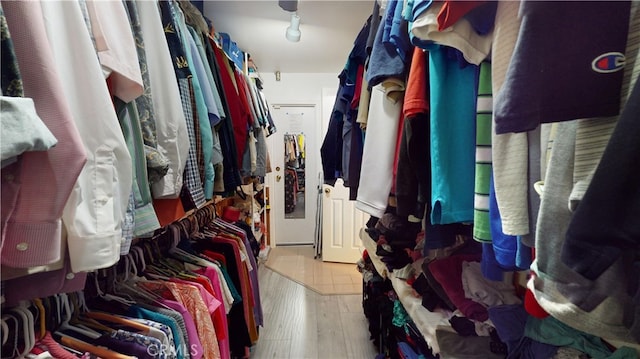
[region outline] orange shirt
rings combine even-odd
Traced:
[[[428,74],[427,53],[419,48],[414,48],[405,96],[403,110],[405,118],[414,116],[417,114],[429,112],[429,81]]]

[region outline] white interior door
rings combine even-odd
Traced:
[[[349,200],[349,189],[343,186],[343,182],[340,178],[333,187],[328,185],[323,185],[322,203],[323,213],[323,226],[322,255],[323,261],[346,263],[355,263],[362,257],[361,250],[362,244],[359,237],[359,233],[366,223],[367,217],[365,213],[355,208],[355,202]]]
[[[317,208],[317,189],[318,167],[320,157],[318,133],[319,125],[316,120],[316,110],[315,105],[273,105],[271,113],[277,129],[276,133],[269,137],[271,143],[270,158],[273,171],[271,175],[272,192],[271,199],[272,240],[276,246],[287,245],[313,244],[314,240],[315,220]],[[297,150],[304,152],[304,156],[296,155],[296,160],[291,159],[292,144],[290,142],[295,138],[294,148],[297,143]]]
[[[349,200],[349,189],[343,186],[343,181],[339,178],[334,187],[322,184],[322,261],[346,263],[356,263],[361,257],[361,242],[359,238],[359,232],[364,226],[368,218],[364,213],[355,208],[355,203]],[[331,113],[334,105],[336,89],[332,88],[322,88],[322,101],[323,139],[327,131]]]

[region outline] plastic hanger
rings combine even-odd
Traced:
[[[80,316],[80,314],[83,310],[78,297],[77,293],[70,293],[69,297],[71,304],[73,308],[72,315],[70,320],[70,324],[74,325],[75,327],[83,329],[91,332],[94,328],[96,331],[109,333],[115,330],[98,322],[89,318],[85,318]]]
[[[145,288],[142,288],[136,285],[136,281],[138,280],[138,270],[136,264],[135,265],[136,258],[142,258],[142,263],[143,269],[145,266],[143,256],[139,254],[139,250],[133,250],[126,256],[130,256],[131,262],[129,263],[128,272],[129,272],[125,280],[117,284],[121,292],[128,293],[130,296],[140,298],[149,302],[155,302],[159,297],[154,294],[149,293]],[[138,246],[136,249],[140,249]]]
[[[139,254],[141,249],[137,246],[136,249],[131,251],[125,260],[127,265],[125,280],[117,283],[116,285],[121,294],[125,293],[131,297],[131,298],[135,305],[135,301],[134,297],[140,300],[149,302],[166,307],[158,302],[161,298],[161,297],[137,285],[137,282],[143,280],[141,277],[138,277],[138,269],[135,263],[137,259],[141,260],[141,265],[143,269],[146,269],[146,265],[144,261],[144,255]]]
[[[5,313],[1,318],[3,323],[5,323],[9,321],[13,321],[15,325],[13,332],[15,334],[13,340],[11,352],[14,358],[20,357],[21,354],[19,350],[19,336],[17,335],[20,331],[19,318],[14,315],[9,313]],[[26,333],[22,333],[25,337],[29,334]],[[7,330],[6,333],[8,337],[8,335],[9,330]],[[9,327],[7,323],[7,328]]]
[[[47,297],[41,299],[44,308],[45,316],[45,326],[47,330],[48,331],[49,331],[53,330],[56,326],[54,322],[55,310],[52,304],[52,297]]]
[[[135,294],[149,301],[154,304],[162,307],[166,309],[172,309],[161,302],[164,298],[150,290],[138,284],[140,282],[147,282],[146,278],[138,277],[132,277],[129,283],[125,283],[125,286],[132,286],[132,288],[135,292]]]
[[[8,341],[8,335],[9,329],[8,325],[4,319],[3,317],[1,320],[0,318],[0,325],[2,336],[2,345],[5,345]]]
[[[121,272],[121,280],[119,280],[117,275],[114,276],[112,286],[113,294],[107,294],[111,299],[116,300],[128,307],[131,305],[136,304],[136,301],[129,294],[120,292],[122,291],[117,290],[122,287],[122,283],[126,283],[129,279],[133,270],[137,276],[137,270],[132,257],[128,253],[120,262],[125,266]]]
[[[63,293],[58,297],[61,301],[63,308],[63,312],[64,316],[61,324],[56,332],[56,333],[61,334],[62,331],[66,330],[74,332],[83,335],[92,339],[98,339],[101,335],[101,333],[94,331],[90,329],[81,328],[71,324],[70,322],[73,316],[70,303],[67,294]]]
[[[55,326],[57,327],[63,322],[62,311],[62,303],[60,299],[60,294],[55,294],[53,298],[53,303],[55,312],[54,313],[55,317],[54,318],[55,322]]]
[[[18,357],[22,357],[29,353],[34,348],[36,340],[35,337],[35,321],[32,313],[27,308],[25,302],[20,302],[18,306],[10,309],[8,313],[14,314],[13,318],[16,320],[16,333],[20,332],[20,326],[22,326],[23,351],[21,353],[18,348],[18,341],[17,334],[15,340],[16,348],[14,349],[14,353],[19,353]]]
[[[97,273],[93,274],[94,285],[97,293],[97,297],[109,302],[116,302],[121,304],[127,307],[135,303],[135,301],[132,301],[113,294],[109,293],[109,289],[104,290],[101,288]],[[112,293],[114,290],[114,284],[109,282],[114,278],[113,276],[105,275],[105,280],[107,283],[107,287],[110,287]],[[106,273],[108,274],[107,270],[102,270],[102,273]]]
[[[132,256],[134,267],[136,273],[136,277],[138,272],[144,272],[146,269],[146,264],[143,249],[138,246],[134,246],[130,252]],[[140,267],[137,267],[139,263]]]

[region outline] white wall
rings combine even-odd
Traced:
[[[334,99],[327,99],[323,105],[323,93],[335,94],[339,84],[338,74],[330,73],[281,73],[280,81],[276,81],[275,73],[260,73],[263,84],[263,92],[270,105],[315,105],[315,130],[313,134],[309,134],[305,131],[306,136],[314,135],[314,141],[306,141],[308,145],[315,142],[315,148],[312,153],[310,148],[307,148],[307,156],[315,156],[316,170],[308,169],[308,174],[316,175],[322,169],[320,157],[320,147],[324,138],[325,127],[329,120],[322,117],[329,116],[326,109],[333,106],[325,103]],[[284,209],[283,193],[276,189],[274,161],[271,161],[273,171],[266,176],[265,183],[272,188],[270,201],[273,208],[280,205]],[[275,153],[274,148],[280,149],[283,145],[273,143],[278,140],[282,142],[282,136],[274,135],[266,138],[270,156],[281,156],[283,153]],[[274,217],[278,211],[271,210],[271,245],[277,244],[277,231],[276,227],[280,226],[284,228],[283,224]],[[307,199],[314,198],[313,202],[307,203],[306,214],[312,218],[315,213],[315,197],[306,196]],[[313,228],[309,228],[309,233],[313,233]],[[285,131],[278,128],[278,132]],[[276,127],[279,125],[276,120]]]
[[[339,84],[338,73],[281,73],[280,81],[276,81],[275,73],[260,73],[263,84],[263,92],[270,105],[282,104],[291,105],[315,105],[316,113],[316,139],[315,143],[321,144],[326,130],[325,126],[328,122],[327,114],[323,113],[323,91],[335,94]],[[268,145],[272,156],[273,154],[272,145],[268,138]],[[319,145],[315,152],[319,160]],[[321,170],[321,162],[317,161],[319,166],[318,170]]]
[[[263,81],[263,91],[268,101],[272,104],[315,104],[321,110],[322,88],[330,88],[337,90],[339,82],[338,73],[281,73],[281,81],[276,81],[275,74],[271,73],[261,73],[261,78]]]

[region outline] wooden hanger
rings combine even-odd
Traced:
[[[98,357],[106,359],[136,359],[136,357],[121,354],[105,348],[96,346],[60,333],[56,333],[52,336],[62,344],[83,353],[88,352],[98,356]]]
[[[140,331],[146,332],[149,330],[149,326],[124,318],[119,317],[114,315],[110,313],[94,311],[91,311],[84,314],[87,317],[116,324],[121,324]]]
[[[80,300],[77,293],[70,293],[69,298],[71,305],[73,309],[72,313],[73,313],[69,323],[79,328],[89,330],[94,329],[102,334],[104,332],[109,333],[115,331],[114,329],[104,325],[94,320],[89,318],[81,317],[80,314],[83,310]]]
[[[39,333],[38,337],[39,339],[43,339],[46,333],[46,320],[47,314],[42,301],[40,298],[37,298],[32,300],[34,306],[36,307],[38,311],[38,315],[36,318],[39,324]]]

